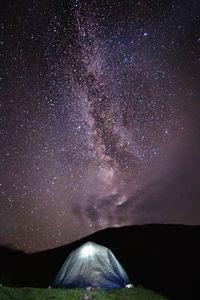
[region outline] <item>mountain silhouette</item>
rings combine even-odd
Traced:
[[[131,226],[105,229],[90,235],[84,238],[67,245],[61,247],[32,254],[27,254],[21,251],[15,250],[5,246],[0,247],[0,279],[3,283],[18,286],[48,287],[52,282],[63,263],[69,254],[84,243],[90,241],[108,247],[114,254],[121,263],[135,286],[142,286],[160,293],[172,299],[198,299],[200,292],[200,246],[199,242],[200,232],[200,226],[171,225],[149,224],[151,225]]]

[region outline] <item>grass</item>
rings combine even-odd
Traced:
[[[0,286],[0,300],[122,300],[120,299],[127,300],[164,300],[168,299],[160,295],[153,292],[154,291],[147,290],[141,287],[130,289],[126,289],[106,290],[108,291],[102,290],[95,290],[89,291],[77,289],[69,290],[50,289],[32,288],[15,288]]]

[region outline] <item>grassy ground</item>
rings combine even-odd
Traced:
[[[121,289],[105,291],[103,290],[95,290],[89,291],[77,289],[71,290],[46,289],[30,288],[15,288],[5,287],[1,286],[0,289],[0,300],[123,300],[167,300],[163,296],[156,294],[153,292],[140,287],[131,289]]]

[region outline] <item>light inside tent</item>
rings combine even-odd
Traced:
[[[88,257],[93,255],[95,251],[95,248],[90,244],[87,245],[82,249],[81,254],[83,257]]]

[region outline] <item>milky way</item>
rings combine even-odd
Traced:
[[[199,123],[200,33],[199,29],[200,9],[199,4],[194,1],[148,1],[113,0],[99,1],[42,1],[8,1],[3,5],[2,36],[1,40],[3,72],[1,76],[2,88],[0,106],[1,135],[0,180],[1,197],[0,206],[0,243],[30,252],[58,246],[68,243],[100,229],[112,226],[153,223],[167,223],[200,224],[200,206],[198,182],[200,174]]]

